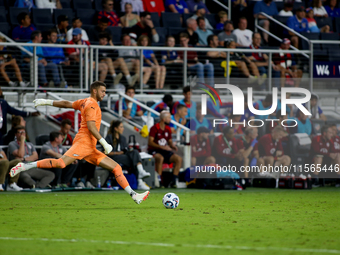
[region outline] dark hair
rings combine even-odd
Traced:
[[[49,36],[53,33],[57,33],[58,34],[57,30],[54,28],[52,28],[48,31],[47,35]]]
[[[22,117],[20,116],[12,115],[12,118],[11,123],[12,127],[16,127],[16,126],[20,125],[21,119]]]
[[[311,100],[315,99],[318,100],[318,97],[314,94],[311,95]]]
[[[329,128],[331,127],[329,125],[325,125],[321,127],[321,134],[323,135],[328,129]]]
[[[229,133],[231,129],[232,131],[233,129],[233,128],[229,126],[227,126],[223,128],[222,133],[225,134]]]
[[[217,35],[211,34],[213,35],[209,35],[207,38],[208,45],[209,44],[210,44],[211,41],[213,41],[213,39],[216,35],[217,38]]]
[[[118,139],[116,137],[116,133],[115,128],[116,128],[123,122],[119,120],[113,120],[110,125],[110,127],[108,131],[109,132],[107,133],[112,135],[112,145],[114,146],[118,143]]]
[[[52,142],[56,139],[54,138],[58,138],[61,134],[62,137],[62,133],[58,131],[52,131],[49,136],[49,141]]]
[[[80,20],[81,21],[80,17],[75,17],[72,19],[72,23],[76,21],[76,20]]]
[[[128,5],[132,6],[133,5],[129,2],[127,2],[126,4],[125,2],[125,7]]]
[[[187,106],[182,104],[178,104],[176,108],[177,112],[183,108],[187,108]]]
[[[146,35],[140,35],[140,37],[138,39],[137,44],[138,46],[142,46],[141,43],[144,38],[147,38],[148,42],[148,46],[151,46],[151,42],[150,38]]]
[[[98,36],[99,39],[106,38],[109,42],[112,38],[111,34],[108,33],[104,31],[105,32],[100,32]]]
[[[185,38],[189,39],[189,35],[185,32],[183,32],[179,34],[179,38],[185,37]]]
[[[102,0],[102,5],[106,4],[108,1],[110,1],[114,2],[114,0],[106,0]]]
[[[72,126],[72,122],[68,119],[63,119],[61,122],[61,126],[65,127],[63,126],[68,125]]]
[[[25,19],[28,14],[29,16],[29,14],[25,12],[21,12],[19,15],[18,13],[17,20],[21,26],[22,22],[21,21]]]
[[[102,18],[98,20],[98,24],[99,22],[104,23],[108,23],[111,21],[106,17],[102,17]]]
[[[140,13],[140,18],[144,18],[149,15],[151,16],[150,12],[145,11]]]
[[[124,37],[129,36],[129,38],[131,37],[127,34],[122,34],[120,38],[121,41],[123,41]]]
[[[206,20],[202,17],[198,17],[196,20],[196,21],[198,25],[200,20],[204,20],[204,21]]]
[[[162,97],[162,101],[168,105],[169,107],[169,104],[173,102],[173,98],[171,94],[165,94],[163,98]]]
[[[91,91],[91,94],[94,89],[98,89],[99,87],[104,86],[106,89],[106,84],[104,82],[98,81],[93,82],[90,86],[90,93]]]
[[[18,131],[19,130],[24,129],[25,131],[25,127],[21,125],[16,126],[14,129],[16,134]]]
[[[133,86],[128,86],[125,88],[125,92],[126,94],[128,90],[134,90],[135,92],[135,87]]]
[[[183,89],[183,93],[186,94],[186,93],[191,91],[191,87],[189,86],[185,86]]]
[[[34,41],[35,37],[39,36],[40,33],[41,35],[41,31],[37,30],[36,30],[31,33],[31,37],[30,37],[32,41],[33,39]]]
[[[257,32],[254,32],[252,36],[253,39],[255,35],[258,34],[261,36],[261,33]]]

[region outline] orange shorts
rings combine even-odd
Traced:
[[[104,153],[96,149],[96,147],[88,146],[84,146],[84,144],[79,141],[79,142],[74,143],[71,147],[64,155],[73,158],[80,160],[83,159],[92,164],[98,166],[101,161],[106,157],[107,157]]]

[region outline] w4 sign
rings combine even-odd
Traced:
[[[316,61],[314,62],[313,73],[313,77],[316,78],[336,78],[340,77],[340,62],[322,62]]]

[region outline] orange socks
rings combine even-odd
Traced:
[[[118,163],[114,169],[113,169],[112,173],[114,173],[116,181],[117,181],[120,186],[124,189],[129,186],[129,184],[124,175],[122,171],[122,169],[120,165]]]
[[[48,168],[46,169],[53,168],[65,168],[66,166],[64,162],[61,158],[57,159],[46,159],[38,161],[37,162],[37,167],[40,168]]]

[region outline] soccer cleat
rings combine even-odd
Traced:
[[[141,190],[150,190],[150,188],[142,179],[138,179],[138,188],[136,189]]]
[[[30,82],[26,82],[23,81],[19,82],[19,83],[21,87],[26,87],[30,85]]]
[[[0,185],[0,191],[4,191],[4,189],[1,183]]]
[[[139,171],[138,174],[138,178],[143,179],[149,177],[150,177],[151,174],[150,173],[145,171],[144,169],[143,171]]]
[[[96,189],[95,188],[91,183],[92,182],[87,181],[86,184],[86,188]]]
[[[22,163],[18,163],[17,165],[10,170],[10,176],[13,177],[20,173],[21,172],[27,170],[24,168],[24,164]]]
[[[9,81],[8,83],[10,87],[16,87],[17,85],[17,83],[12,81]]]
[[[146,200],[148,197],[150,193],[151,192],[147,191],[145,192],[140,194],[138,193],[134,193],[136,194],[132,195],[132,199],[136,202],[135,203],[139,204]]]
[[[7,191],[20,191],[24,189],[20,187],[15,183],[10,184],[7,188]]]

